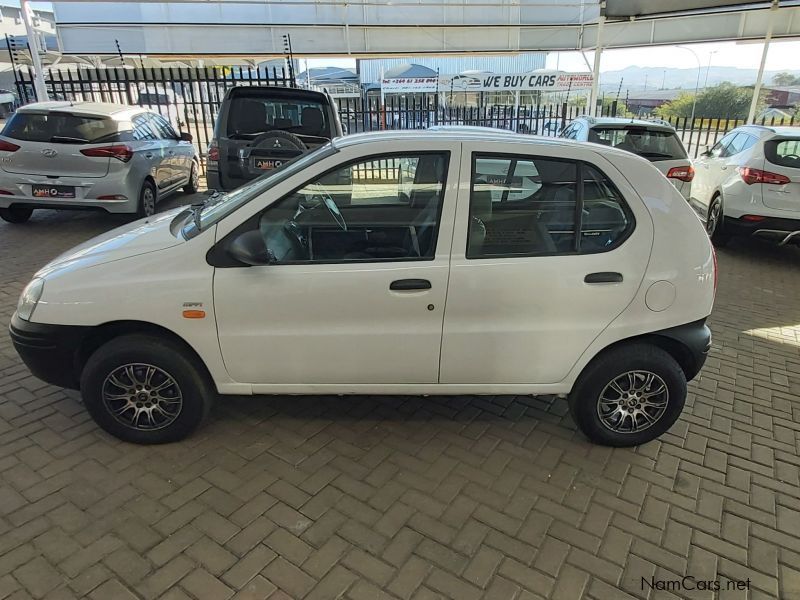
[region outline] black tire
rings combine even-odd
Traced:
[[[10,223],[17,224],[23,223],[28,221],[32,215],[34,209],[15,206],[7,208],[0,208],[0,218],[5,221]]]
[[[196,360],[179,344],[167,339],[149,335],[133,334],[113,339],[96,350],[88,360],[81,375],[80,388],[87,410],[99,426],[112,435],[124,441],[141,444],[158,444],[179,441],[191,434],[208,414],[215,395],[213,385],[206,374],[195,366]],[[133,377],[127,375],[128,366],[132,369]],[[175,385],[163,385],[170,378]],[[118,416],[111,414],[116,408]],[[153,417],[147,418],[148,411]],[[134,424],[134,416],[139,415]]]
[[[684,372],[672,356],[658,347],[645,343],[631,343],[605,351],[593,360],[582,372],[568,398],[569,405],[572,416],[578,427],[591,441],[602,445],[618,447],[634,446],[648,442],[660,436],[671,427],[680,415],[684,405],[687,391],[687,384]],[[614,392],[613,384],[618,378],[627,379],[631,372],[648,373],[655,375],[651,388],[641,387],[640,392],[648,393],[655,392],[662,383],[667,393],[653,396],[653,404],[663,402],[663,410],[650,406],[640,411],[650,400],[640,399],[634,395],[626,396]],[[638,422],[644,425],[642,429],[625,431],[628,418],[631,424]],[[607,424],[617,415],[622,419],[617,422],[617,431]],[[619,404],[614,400],[601,402],[601,397],[607,398],[619,395]],[[643,385],[647,378],[634,375],[634,380]],[[648,420],[642,413],[649,415],[653,422],[647,426]],[[635,385],[628,388],[636,390]]]
[[[724,217],[722,200],[719,195],[715,195],[712,199],[709,208],[706,221],[706,230],[714,246],[721,247],[725,246],[730,240],[730,236],[724,230]]]
[[[187,194],[196,194],[199,190],[199,170],[197,162],[193,160],[191,169],[190,176],[188,183],[183,187],[183,191]]]
[[[137,207],[137,217],[148,217],[155,214],[157,199],[158,199],[156,185],[149,179],[145,180],[140,191]],[[148,195],[148,194],[152,194],[152,203]]]

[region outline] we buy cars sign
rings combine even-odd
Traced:
[[[533,73],[513,74],[443,75],[438,77],[386,78],[382,79],[382,93],[412,93],[458,91],[533,91],[537,90],[550,91],[586,89],[592,86],[593,77],[591,73],[570,73],[558,71],[538,71]]]

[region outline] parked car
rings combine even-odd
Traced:
[[[702,225],[681,195],[646,161],[625,151],[478,128],[444,128],[426,131],[380,132],[342,137],[277,168],[233,192],[210,197],[208,204],[173,210],[115,230],[65,253],[39,271],[23,292],[11,324],[13,344],[33,374],[51,383],[81,390],[86,407],[100,426],[121,439],[143,443],[171,442],[187,435],[201,422],[216,394],[553,394],[567,397],[577,426],[594,442],[623,447],[655,439],[673,424],[683,408],[688,384],[702,367],[711,339],[705,321],[712,307],[716,276],[714,252]]]
[[[697,173],[693,185],[691,202],[706,224],[707,231],[716,245],[725,245],[732,236],[753,236],[774,240],[781,244],[800,243],[800,127],[780,127],[749,125],[734,129],[701,154],[695,162]]]
[[[87,208],[101,209],[111,213],[136,213],[142,216],[152,215],[159,200],[181,189],[188,193],[197,192],[199,180],[199,160],[189,134],[178,134],[165,119],[153,112],[125,105],[85,102],[52,101],[30,104],[19,108],[0,132],[0,218],[12,223],[26,222],[36,208],[64,209]]]
[[[327,143],[333,138],[344,135],[334,100],[326,93],[300,89],[269,86],[237,86],[228,90],[221,103],[207,157],[207,179],[209,189],[231,190],[307,152]]]
[[[591,117],[581,116],[569,123],[561,133],[561,137],[583,141],[587,141],[627,150],[647,159],[672,182],[685,198],[689,199],[695,171],[684,147],[674,128],[666,121],[651,121],[605,117]]]

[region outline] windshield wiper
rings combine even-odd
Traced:
[[[69,143],[78,144],[89,143],[89,140],[83,138],[64,136],[52,136],[49,141],[52,143]]]

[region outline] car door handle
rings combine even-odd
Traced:
[[[390,290],[397,291],[422,290],[431,289],[432,286],[430,281],[425,279],[401,279],[393,281],[390,285]]]
[[[596,273],[587,274],[584,279],[584,282],[589,284],[612,283],[619,283],[623,281],[623,277],[621,273],[615,272],[598,272]]]
[[[148,159],[152,159],[154,155],[151,153],[147,153],[143,156]]]
[[[175,152],[173,151],[169,151],[169,155],[172,156],[176,155],[175,154]]]

